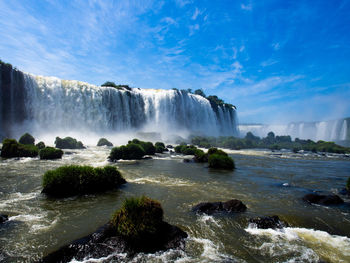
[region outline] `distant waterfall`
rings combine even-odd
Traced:
[[[211,135],[239,135],[236,123],[236,110],[230,106],[221,106],[214,109],[206,98],[183,91],[172,90],[120,89],[109,87],[101,87],[78,81],[63,80],[52,77],[43,77],[26,74],[0,64],[1,77],[0,82],[0,128],[3,136],[18,135],[26,131],[39,131],[54,132],[58,130],[65,130],[82,132],[86,131],[99,133],[110,132],[144,131],[155,132],[170,132],[176,135],[178,131],[185,131],[192,133]]]
[[[256,135],[261,137],[265,137],[269,131],[273,131],[277,135],[289,135],[293,138],[307,139],[311,139],[316,141],[321,140],[329,141],[333,141],[350,140],[349,128],[350,122],[350,118],[336,120],[317,122],[305,122],[291,123],[287,125],[239,125],[241,136],[245,136],[245,134],[249,131]]]

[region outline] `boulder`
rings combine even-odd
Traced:
[[[272,228],[273,229],[280,229],[284,227],[288,227],[288,224],[280,220],[278,216],[274,215],[275,216],[258,217],[249,219],[249,223],[254,224],[255,224],[257,228],[264,229]]]
[[[0,214],[0,224],[1,224],[7,221],[8,219],[8,215]]]
[[[204,213],[210,215],[216,213],[223,212],[230,213],[243,212],[247,209],[246,205],[241,202],[242,201],[235,199],[234,199],[224,202],[211,202],[213,203],[208,202],[200,203],[196,205],[192,208],[192,211],[199,213]]]
[[[303,200],[309,203],[315,204],[326,205],[336,205],[344,203],[344,201],[337,195],[331,194],[333,195],[320,195],[312,193],[313,194],[308,194],[303,197]]]
[[[184,239],[188,235],[179,228],[171,225],[163,221],[163,210],[160,203],[145,196],[139,198],[130,198],[125,200],[121,208],[114,213],[110,222],[105,225],[92,234],[77,240],[65,246],[43,258],[41,262],[70,262],[72,259],[79,260],[87,259],[89,257],[98,258],[110,256],[111,254],[126,253],[130,257],[139,252],[152,253],[171,249],[184,248]],[[108,260],[117,260],[118,255]]]

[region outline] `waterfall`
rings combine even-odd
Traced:
[[[331,141],[336,141],[349,140],[348,128],[349,118],[345,119],[333,120],[328,121],[314,122],[304,122],[290,123],[287,125],[238,125],[241,132],[241,136],[245,136],[245,134],[249,131],[258,136],[262,137],[266,137],[268,132],[273,131],[277,135],[290,135],[293,139],[297,138],[302,139],[310,139],[316,141],[320,140]]]
[[[17,70],[0,65],[1,76],[0,81],[0,127],[2,135],[11,136],[17,136],[26,131],[55,133],[59,130],[67,131],[105,133],[139,131],[179,134],[180,133],[210,135],[238,135],[236,111],[233,107],[223,105],[214,109],[206,98],[183,91],[174,90],[132,89],[95,86],[84,82],[69,80],[63,80],[53,77],[44,77],[23,73]]]

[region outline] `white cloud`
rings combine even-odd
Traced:
[[[242,2],[241,7],[242,10],[251,11],[252,9],[252,4],[251,3],[247,4],[243,4]]]
[[[191,18],[192,20],[196,20],[199,15],[201,14],[200,10],[196,7],[194,12]]]
[[[272,44],[273,49],[277,51],[278,50],[281,48],[281,44],[277,42]]]

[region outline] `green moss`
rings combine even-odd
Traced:
[[[83,149],[85,148],[81,141],[77,141],[77,140],[71,137],[66,137],[62,139],[63,138],[57,137],[56,138],[55,142],[56,148],[65,149]]]
[[[123,204],[121,208],[114,213],[111,220],[111,223],[117,235],[120,235],[132,241],[137,241],[148,237],[156,234],[163,220],[163,210],[160,203],[145,196],[140,197],[134,197],[126,199]]]
[[[195,162],[204,163],[208,162],[208,154],[204,153],[205,152],[199,149],[196,149],[195,152],[194,156],[194,160]]]
[[[97,146],[112,146],[114,145],[105,138],[101,138],[101,140],[100,138],[97,144]]]
[[[3,146],[1,152],[1,157],[5,158],[22,157],[34,157],[38,156],[39,151],[37,147],[33,145],[28,144],[28,145],[21,144],[19,143],[14,139],[4,139],[3,142]]]
[[[61,149],[59,149],[52,147],[46,147],[42,149],[39,152],[40,159],[58,159],[62,158],[63,152]]]
[[[118,186],[126,182],[117,169],[113,166],[107,166],[103,168],[94,168],[90,166],[85,166],[71,165],[69,166],[63,166],[53,170],[47,171],[43,176],[42,185],[43,183],[43,193],[54,196],[63,197],[93,193],[114,189]]]
[[[155,152],[158,153],[162,153],[167,150],[166,149],[166,148],[164,143],[160,142],[156,142],[155,145]]]
[[[141,146],[141,145],[133,143],[129,143],[128,145],[123,145],[119,147],[116,147],[112,148],[111,152],[108,158],[112,161],[122,159],[126,160],[141,159],[146,153],[142,147]]]
[[[208,161],[209,163],[209,167],[212,168],[222,169],[231,170],[235,168],[234,162],[232,158],[231,157],[216,153],[214,154],[209,155]]]
[[[28,133],[26,133],[22,135],[19,140],[19,143],[27,145],[34,145],[35,139],[33,136]]]
[[[216,154],[221,155],[228,156],[227,153],[219,149],[215,148],[210,148],[208,151],[208,155],[211,156],[209,155]]]
[[[39,150],[45,148],[46,147],[44,142],[40,141],[40,142],[36,144],[36,146]]]

